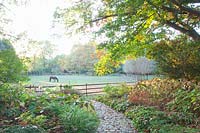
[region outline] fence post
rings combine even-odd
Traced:
[[[60,83],[60,91],[62,91],[62,85]]]
[[[34,88],[35,92],[37,92],[37,88],[33,85],[33,90]]]
[[[87,82],[86,84],[86,97],[87,95]]]
[[[41,92],[42,91],[40,86],[38,86],[38,91]]]

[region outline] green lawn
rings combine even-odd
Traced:
[[[41,76],[29,76],[30,80],[28,83],[30,85],[42,85],[59,84],[78,84],[95,83],[99,83],[116,82],[134,82],[135,80],[136,79],[132,76],[94,76],[78,75],[58,75],[59,83],[53,82],[49,82],[49,75],[45,75]]]

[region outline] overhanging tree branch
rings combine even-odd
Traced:
[[[200,0],[180,0],[180,3],[187,3],[185,4],[194,3],[200,3]]]
[[[182,26],[184,27],[182,27],[178,25],[174,22],[172,22],[168,20],[165,20],[164,18],[164,24],[165,24],[179,31],[184,34],[186,34],[191,37],[195,40],[199,41],[200,40],[200,36],[198,32],[196,32],[196,31],[193,27],[189,27],[189,25],[186,25],[186,27]],[[172,8],[165,6],[160,7],[156,5],[149,0],[147,0],[150,5],[151,5],[158,10],[161,9],[168,12],[173,12],[174,14],[179,13],[177,14],[184,13],[184,11],[199,17],[198,12],[200,11],[194,12],[197,10],[194,10],[190,8],[190,10],[188,7],[188,10],[185,10],[186,7],[182,8],[184,7],[178,3],[177,2],[176,0],[171,0],[172,2],[176,2],[172,4],[179,4],[177,5],[179,8],[179,10],[174,8]],[[179,6],[183,7],[181,8],[181,10]],[[158,14],[160,17],[159,13]]]
[[[112,17],[115,17],[119,15],[117,14],[110,14],[112,15],[108,15],[100,17],[91,21],[91,22],[95,22],[105,19]]]
[[[180,3],[175,0],[171,0],[171,2],[180,8],[180,10],[185,11],[200,18],[200,11],[196,10],[193,9],[185,6],[182,6],[181,3]]]
[[[155,13],[161,18],[157,20],[162,22],[161,23],[165,24],[170,27],[174,28],[176,30],[180,31],[180,32],[189,36],[195,40],[200,40],[200,34],[195,30],[194,26],[188,22],[189,20],[189,18],[185,17],[184,14],[187,14],[192,17],[191,18],[197,19],[199,18],[200,20],[200,11],[197,9],[188,7],[184,5],[188,3],[193,3],[200,2],[200,0],[170,0],[170,2],[168,2],[168,4],[163,5],[165,4],[157,5],[152,2],[154,1],[148,0],[147,0],[148,4],[152,6],[154,10],[158,11]],[[110,18],[119,17],[123,17],[136,15],[137,14],[133,11],[134,12],[116,13],[112,14],[103,16],[101,16],[95,19],[90,21],[90,23],[96,22],[99,21]],[[165,13],[172,12],[174,16],[173,20],[169,20],[163,17],[163,12]],[[180,21],[184,18],[184,22]],[[174,6],[167,6],[171,4]],[[135,22],[132,23],[135,24]],[[185,23],[186,22],[187,22],[189,23]],[[143,15],[142,17],[144,17]],[[139,28],[140,30],[140,27]]]
[[[186,34],[194,39],[194,40],[199,41],[200,41],[200,36],[194,29],[190,29],[188,30],[182,27],[181,27],[175,23],[169,21],[165,21],[165,24],[185,34]]]
[[[179,10],[178,10],[175,8],[168,7],[166,6],[162,6],[162,9],[168,12],[172,12],[176,14],[185,14]]]
[[[114,17],[120,16],[124,16],[129,15],[134,13],[128,12],[127,13],[119,14],[114,14],[102,16],[98,18],[91,21],[91,23],[95,22],[109,18]]]

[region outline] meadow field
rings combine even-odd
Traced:
[[[58,77],[59,81],[58,83],[56,82],[49,82],[49,79],[50,75],[43,75],[41,76],[29,76],[29,80],[30,79],[27,84],[28,85],[49,85],[64,84],[68,84],[72,85],[77,84],[96,83],[108,83],[117,82],[121,83],[126,82],[132,82],[136,81],[136,78],[133,76],[127,76],[123,75],[117,76],[96,76],[78,75],[55,75]]]

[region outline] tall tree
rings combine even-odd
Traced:
[[[94,64],[98,62],[97,56],[95,52],[96,51],[96,47],[94,42],[90,42],[89,44],[81,45],[76,45],[73,47],[69,58],[70,58],[70,62],[71,70],[74,70],[78,72],[89,72],[87,71],[93,72],[94,68]]]
[[[22,50],[21,52],[25,54],[22,56],[24,56],[28,57],[30,62],[28,64],[29,71],[51,71],[50,68],[52,64],[53,63],[49,60],[53,58],[53,52],[55,48],[55,45],[48,41],[36,41],[32,40],[28,42]],[[27,51],[29,52],[26,52]]]
[[[71,67],[70,60],[70,56],[69,55],[61,54],[63,55],[58,55],[52,60],[54,60],[54,64],[52,66],[54,67],[52,69],[54,70],[58,68],[59,73],[60,72],[63,72],[70,69]]]
[[[0,40],[0,82],[3,83],[14,83],[25,80],[25,68],[21,61],[16,54],[12,46],[8,40]]]

